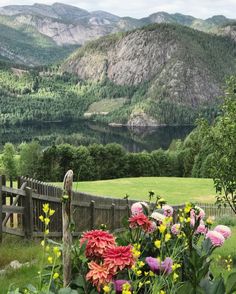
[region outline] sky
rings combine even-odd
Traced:
[[[175,13],[177,12],[194,16],[200,18],[204,19],[212,16],[222,14],[227,17],[236,19],[236,0],[14,0],[0,0],[0,6],[11,5],[15,5],[19,4],[30,5],[36,2],[44,4],[51,4],[55,2],[59,2],[76,6],[85,9],[89,11],[99,10],[103,10],[120,16],[129,16],[137,18],[141,18],[147,16],[151,14],[159,11],[163,11],[171,13]]]

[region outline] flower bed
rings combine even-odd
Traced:
[[[210,270],[212,252],[218,247],[223,246],[226,239],[230,238],[232,232],[228,226],[219,225],[214,228],[212,218],[205,219],[205,212],[199,207],[189,203],[182,209],[179,209],[173,218],[173,208],[157,198],[155,209],[151,209],[147,203],[139,202],[132,205],[130,216],[126,221],[127,231],[116,236],[105,230],[104,226],[100,229],[84,232],[79,240],[75,240],[71,253],[73,262],[72,277],[70,288],[62,288],[62,268],[61,255],[62,245],[47,239],[48,225],[54,212],[45,204],[43,208],[44,215],[39,217],[45,226],[45,237],[42,242],[44,261],[47,265],[40,273],[40,285],[32,286],[17,290],[20,292],[9,291],[9,293],[69,293],[73,294],[80,293],[109,293],[134,294],[138,293],[153,294],[184,294],[188,293],[227,294],[233,293],[236,289],[236,273],[231,273],[226,282],[221,276],[213,277]],[[232,270],[229,265],[228,270]]]

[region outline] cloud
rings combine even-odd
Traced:
[[[177,12],[190,15],[201,18],[206,18],[215,15],[222,14],[228,17],[236,19],[236,0],[137,0],[135,1],[119,0],[55,0],[38,0],[39,3],[48,4],[50,5],[56,1],[60,1],[66,4],[70,4],[90,11],[99,10],[103,10],[122,16],[130,16],[138,18],[144,17],[156,12],[161,11],[165,11],[171,13],[175,13]],[[11,5],[15,4],[15,1],[11,0],[0,0],[0,6]],[[17,4],[33,4],[36,0],[18,0]]]

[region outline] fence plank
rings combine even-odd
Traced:
[[[90,204],[90,222],[91,220],[90,228],[93,229],[94,229],[95,223],[95,202],[93,199]]]
[[[24,218],[24,225],[25,237],[29,239],[31,239],[33,236],[33,208],[32,193],[32,189],[28,187],[27,187],[25,191],[26,192],[26,196],[24,199],[24,204],[25,210],[23,220]]]

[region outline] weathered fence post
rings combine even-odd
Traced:
[[[114,231],[115,229],[115,205],[116,204],[112,203],[111,208],[111,230]]]
[[[66,174],[64,178],[63,186],[65,191],[68,198],[64,197],[64,199],[62,205],[62,210],[63,232],[63,283],[64,287],[66,287],[70,284],[71,280],[72,263],[71,258],[72,239],[71,226],[71,219],[72,221],[71,214],[72,213],[71,206],[72,185],[73,183],[73,171],[69,170]]]
[[[90,203],[90,217],[91,221],[90,226],[91,229],[94,229],[95,225],[95,202],[93,199]]]
[[[33,235],[33,206],[32,193],[32,189],[28,187],[25,188],[26,194],[27,195],[23,198],[24,203],[24,207],[23,224],[25,233],[25,237],[28,239],[32,239]]]
[[[0,243],[2,243],[2,222],[3,218],[2,211],[2,176],[0,176]]]

